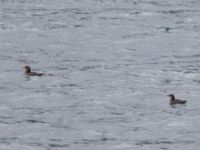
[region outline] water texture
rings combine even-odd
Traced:
[[[132,150],[196,150],[200,148],[200,108],[199,104],[200,78],[199,74],[200,62],[200,19],[200,1],[195,0],[76,0],[0,0],[0,93],[0,150]],[[165,95],[175,93],[178,98],[186,99],[188,105],[169,107],[169,98]],[[44,77],[24,77],[23,70],[24,65],[30,65],[34,71],[46,73]]]

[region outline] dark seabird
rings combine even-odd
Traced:
[[[45,74],[42,73],[32,72],[30,67],[28,66],[26,66],[24,67],[25,71],[25,75],[30,76],[41,76]]]
[[[186,102],[186,100],[182,100],[176,99],[174,94],[171,94],[167,96],[171,97],[170,98],[170,105],[181,104],[185,104]]]

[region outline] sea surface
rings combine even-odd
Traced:
[[[0,137],[0,150],[196,150],[200,149],[200,12],[200,0],[194,0],[0,0]],[[170,107],[167,95],[174,93],[178,98],[187,100],[187,105]],[[30,65],[33,71],[45,73],[43,77],[28,77],[24,75],[24,65]]]

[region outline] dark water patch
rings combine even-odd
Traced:
[[[99,20],[103,22],[101,23],[105,23],[106,22],[104,21],[109,22],[114,25],[121,25],[125,23],[128,24],[126,23],[131,23],[135,21],[135,18],[125,17],[98,17]]]
[[[18,84],[16,84],[9,82],[5,82],[3,83],[5,88],[2,89],[3,91],[5,89],[7,93],[8,92],[12,92],[18,89],[30,89],[30,90],[34,88],[26,88]]]
[[[49,139],[50,142],[62,142],[64,140],[60,139]]]
[[[90,19],[90,15],[93,14],[98,13],[89,9],[85,10],[80,8],[64,8],[66,9],[62,9],[56,10],[50,14],[57,16],[64,16],[64,18],[67,14],[69,19],[70,18],[77,20],[75,19],[77,19],[81,16],[85,17],[89,17]]]
[[[32,142],[28,143],[29,146],[36,147],[44,147],[46,145],[44,143],[38,142]]]
[[[29,4],[35,2],[31,0],[30,1],[30,2],[25,1],[27,0],[0,0],[0,2],[12,4],[18,4],[16,3],[24,4],[28,3]]]
[[[144,131],[150,131],[146,128],[140,127],[132,127],[131,131],[137,132]]]
[[[4,124],[7,125],[11,124],[15,124],[17,122],[11,121],[6,121],[0,120],[0,124]]]
[[[162,31],[166,33],[171,33],[169,32],[173,29],[170,27],[158,27],[157,29]]]
[[[74,25],[75,28],[83,28],[84,26],[85,25],[77,24],[79,25]]]
[[[186,106],[186,104],[177,105],[179,104],[175,105],[170,105],[169,103],[169,107],[170,107],[175,110],[176,110],[176,112],[172,111],[167,113],[178,116],[184,116],[186,112],[179,110]],[[166,111],[165,110],[165,112],[166,112]]]
[[[143,38],[141,37],[146,38],[150,36],[154,36],[154,34],[148,33],[133,33],[135,34],[131,34],[123,36],[122,35],[122,39],[134,39],[139,37]]]
[[[165,145],[180,144],[191,144],[196,143],[194,141],[180,140],[169,141],[165,140],[167,141],[163,141],[155,140],[156,141],[150,140],[145,140],[137,142],[135,144],[140,146],[151,145],[161,145],[165,144]]]
[[[3,124],[12,124],[13,122],[13,120],[14,118],[10,116],[0,116],[0,123]]]
[[[170,11],[166,11],[165,13],[172,14],[178,14],[186,12],[186,10],[168,10]]]
[[[8,56],[1,54],[0,58],[1,56],[1,60],[10,60],[14,58],[12,56]]]
[[[51,123],[50,126],[57,129],[71,130],[77,130],[77,129],[68,125],[65,125],[57,123]]]
[[[199,32],[200,32],[200,25],[193,25],[193,27],[194,31]],[[199,39],[198,36],[197,39]]]
[[[70,83],[72,84],[61,84],[61,87],[78,87],[78,85],[76,84]]]
[[[88,17],[82,17],[78,19],[81,21],[90,21],[92,19],[91,16],[86,16]]]
[[[178,20],[180,21],[175,21],[175,24],[178,25],[183,25],[185,23],[185,22],[181,20],[182,21]],[[183,27],[185,26],[181,26]]]
[[[174,68],[174,66],[172,66],[165,69],[162,69],[163,72],[175,72],[182,73],[184,71],[182,69]]]
[[[86,62],[93,63],[100,63],[104,62],[104,60],[100,58],[91,58],[86,60],[88,61]]]
[[[1,23],[0,25],[0,29],[3,30],[11,30],[15,28],[7,24]]]
[[[113,7],[111,8],[103,8],[103,10],[104,14],[106,12],[114,12],[112,13],[116,14],[129,13],[133,11],[133,9],[131,8],[119,8],[115,7],[117,8]],[[134,12],[135,12],[135,11],[134,10]]]
[[[129,122],[126,117],[125,119],[123,116],[118,117],[114,116],[116,117],[106,117],[108,118],[103,117],[105,118],[101,117],[103,118],[91,119],[87,120],[87,122],[92,124],[101,123],[115,123],[124,122],[122,123],[127,122]]]
[[[130,12],[130,15],[139,15],[143,13],[139,11],[133,11],[135,12]]]
[[[136,5],[140,3],[140,1],[127,0],[124,0],[124,4],[125,3]]]
[[[161,150],[168,150],[168,148],[164,147],[160,147]]]
[[[69,144],[62,144],[53,143],[49,144],[49,147],[54,148],[66,148],[70,146]]]
[[[178,61],[176,62],[180,64],[185,64],[185,66],[182,65],[181,67],[189,66],[192,67],[190,66],[194,67],[195,66],[200,67],[200,60],[190,60],[192,59],[188,60]]]
[[[115,115],[119,116],[124,115],[124,113],[116,112],[110,112],[111,115]]]
[[[187,55],[185,56],[181,55],[183,56],[179,55],[173,55],[174,58],[187,58],[192,57]]]
[[[113,138],[101,137],[103,138],[95,139],[81,139],[83,140],[72,142],[75,144],[82,144],[86,145],[93,144],[104,144],[108,142],[116,141],[118,139]]]
[[[191,69],[184,71],[183,74],[192,74],[197,72],[198,71],[200,70],[196,69],[192,69],[191,67]]]
[[[53,77],[56,75],[54,74],[50,74],[52,73],[46,74],[47,73],[43,74],[46,76]]]
[[[68,108],[73,108],[71,109],[78,108],[87,107],[88,105],[88,107],[92,105],[87,104],[83,104],[83,102],[79,101],[80,102],[76,102],[71,105],[68,106]],[[83,111],[82,110],[82,112],[83,112]]]
[[[200,84],[200,79],[198,80],[193,80],[192,82],[199,84]]]
[[[97,18],[100,20],[108,20],[110,18],[102,16]]]
[[[192,55],[189,57],[199,58],[200,56],[200,54],[194,54],[196,55]]]
[[[54,23],[47,23],[49,24],[44,24],[43,27],[44,30],[51,30],[60,29],[64,29],[68,28],[68,24],[64,24]]]
[[[132,127],[128,127],[124,129],[124,132],[135,132],[133,133],[137,132],[146,131],[150,131],[146,128],[142,127],[134,127],[130,126]]]
[[[48,50],[41,48],[37,49],[39,50],[39,52],[43,54],[48,56],[50,54],[47,52]],[[45,37],[47,35],[42,34],[39,34],[40,37]]]
[[[40,121],[41,120],[28,119],[29,120],[25,120],[25,122],[30,123],[39,123],[44,124],[48,122]]]
[[[68,70],[68,67],[66,66],[56,66],[56,69],[61,70]]]
[[[133,21],[135,20],[131,18],[119,17],[111,17],[107,18],[108,20],[115,21]]]
[[[52,15],[57,15],[61,13],[61,11],[54,11],[49,13]]]
[[[143,4],[141,3],[145,4],[149,4],[155,6],[172,6],[168,3],[164,2],[162,2],[148,1],[142,1],[139,3]]]
[[[79,69],[82,71],[87,71],[95,69],[100,67],[102,66],[99,65],[95,66],[85,66]]]
[[[81,87],[76,84],[71,83],[67,84],[62,83],[58,85],[54,85],[51,87],[56,88],[64,88],[62,89],[66,88],[70,88]],[[66,90],[66,94],[68,95],[69,94]],[[60,91],[58,92],[62,92],[64,91]],[[67,77],[67,79],[68,79],[68,78]]]
[[[82,58],[76,58],[66,59],[66,58],[60,61],[61,62],[65,63],[66,62],[73,63],[80,62],[80,59]],[[60,66],[57,66],[57,68],[60,68]],[[74,64],[70,64],[72,65]],[[70,66],[72,67],[74,66]],[[62,66],[61,67],[62,69]]]
[[[29,114],[42,114],[52,111],[50,110],[45,110],[42,108],[38,108],[24,107],[17,107],[15,108],[11,108],[14,110],[18,111],[27,110]]]
[[[161,80],[161,84],[163,85],[167,85],[173,82],[173,81],[169,79],[164,79],[166,80]]]
[[[115,141],[117,139],[113,138],[110,138],[104,137],[99,139],[101,140],[99,141]]]
[[[134,52],[137,50],[134,48],[125,48],[129,51]]]
[[[26,119],[28,120],[16,121],[16,123],[21,123],[19,124],[24,123],[37,124],[49,124],[49,123],[44,121],[33,119]]]
[[[0,90],[6,89],[6,87],[0,86]]]
[[[84,139],[80,141],[76,141],[72,143],[75,144],[88,144],[86,145],[91,144],[96,144],[100,141],[93,139]]]
[[[9,138],[5,137],[0,137],[0,143],[3,144],[9,145],[10,144],[17,141],[19,139],[17,137],[13,137]]]
[[[142,106],[142,104],[130,104],[126,105],[129,106],[132,110],[136,110],[141,109],[145,106]]]
[[[9,119],[12,119],[12,117],[8,116],[0,116],[0,119],[7,119],[5,120]]]
[[[15,60],[23,64],[36,64],[38,62],[34,61],[31,61],[27,59],[19,58],[21,59],[17,59]]]
[[[169,61],[168,64],[173,65],[171,64],[176,64],[176,62],[174,61]]]
[[[78,15],[89,15],[90,13],[90,12],[76,8],[74,9],[73,10],[72,8],[71,13]]]
[[[199,11],[194,10],[180,9],[178,9],[174,10],[176,9],[173,10],[163,11],[158,11],[158,13],[168,14],[177,15],[188,13],[194,12],[192,13],[197,12]]]
[[[76,8],[66,8],[62,9],[56,9],[52,11],[51,11],[50,15],[56,16],[61,17],[59,16],[64,16],[65,15],[66,16],[68,14],[73,13],[77,11],[78,11]],[[79,10],[79,12],[80,11],[82,10]],[[70,15],[70,17],[71,17],[71,16]]]
[[[63,9],[55,10],[49,14],[56,15],[61,14],[65,14],[69,13],[71,9],[67,8]]]

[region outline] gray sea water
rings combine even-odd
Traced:
[[[69,0],[0,0],[0,107],[0,150],[7,150],[198,150],[200,146],[200,45],[200,0]],[[186,105],[169,107],[169,98],[165,95],[175,93],[178,98],[188,100]],[[44,77],[24,77],[23,66],[30,65],[34,71],[46,73]]]

